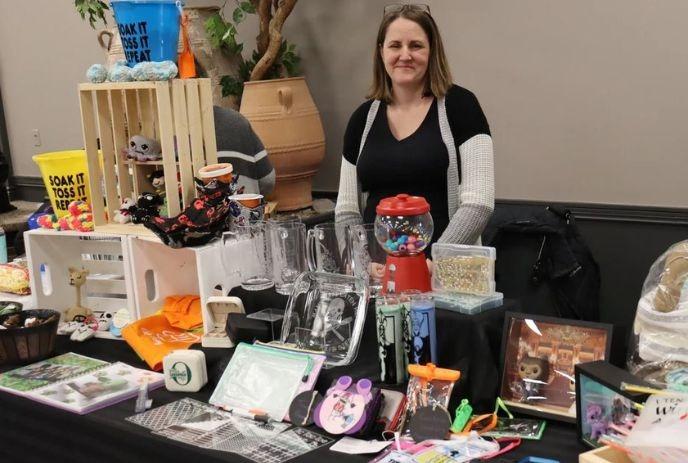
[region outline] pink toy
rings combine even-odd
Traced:
[[[316,425],[328,432],[335,435],[344,434],[354,434],[362,429],[368,418],[368,406],[372,398],[371,390],[373,385],[369,379],[361,379],[354,385],[351,376],[341,376],[334,385],[328,390],[324,399],[315,410],[314,417]]]
[[[607,421],[603,418],[603,410],[601,406],[597,404],[589,404],[586,409],[586,419],[591,428],[590,439],[597,439],[601,436],[606,433],[608,425]]]

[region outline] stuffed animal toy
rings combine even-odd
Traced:
[[[133,135],[129,141],[129,147],[123,151],[123,153],[127,159],[134,159],[141,162],[159,160],[162,156],[160,143],[154,139],[150,139],[141,135]]]
[[[83,232],[89,232],[94,230],[94,224],[91,209],[89,204],[83,201],[72,201],[68,206],[68,210],[69,214],[58,219],[55,214],[46,214],[39,217],[37,221],[41,228],[51,229],[59,231],[64,231],[73,230]]]
[[[200,179],[195,179],[198,196],[194,201],[177,216],[168,218],[160,217],[153,217],[143,224],[158,236],[162,242],[171,247],[176,248],[205,244],[215,237],[220,236],[223,230],[227,228],[230,211],[230,197],[232,193],[231,185],[214,179],[205,185]]]
[[[131,214],[131,221],[136,224],[144,224],[153,218],[159,216],[159,209],[163,204],[163,200],[158,194],[146,192],[139,196],[135,205],[130,206],[129,210]]]
[[[141,62],[137,64],[132,68],[127,65],[127,60],[119,60],[109,68],[101,64],[95,64],[89,67],[86,74],[88,81],[95,83],[101,83],[107,81],[116,82],[143,81],[160,81],[173,79],[177,75],[178,71],[176,64],[172,61],[150,62]]]
[[[158,169],[149,174],[147,178],[157,193],[159,194],[164,191],[165,181],[164,174],[164,170]]]
[[[122,203],[119,209],[114,211],[113,220],[118,223],[125,224],[131,222],[131,207],[135,205],[135,203],[133,199],[126,197]]]

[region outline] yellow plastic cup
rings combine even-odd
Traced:
[[[66,151],[51,152],[34,155],[32,159],[39,166],[48,195],[55,213],[59,217],[67,215],[70,202],[77,200],[85,201],[90,204],[91,198],[86,154],[85,150],[70,150]]]

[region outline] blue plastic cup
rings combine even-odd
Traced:
[[[131,67],[140,62],[169,60],[176,63],[182,2],[178,0],[111,0],[111,4],[117,24],[128,65]]]

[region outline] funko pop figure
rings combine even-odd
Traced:
[[[549,363],[547,359],[527,356],[525,356],[521,361],[518,367],[518,374],[521,379],[519,390],[522,402],[527,402],[539,397],[540,386],[547,383],[549,375]]]

